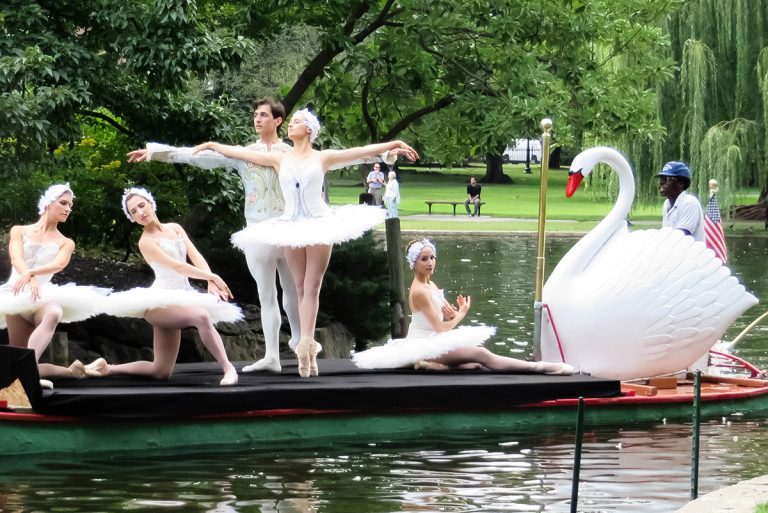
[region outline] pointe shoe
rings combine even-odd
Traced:
[[[448,366],[437,362],[425,360],[419,360],[414,365],[415,370],[440,371],[445,371],[450,370]]]
[[[234,366],[230,365],[225,372],[224,376],[220,382],[220,386],[232,386],[238,384],[238,376],[236,368]]]
[[[89,364],[84,366],[87,375],[93,377],[104,377],[109,375],[109,365],[104,358],[98,358]]]
[[[544,362],[539,362],[538,365],[539,372],[542,372],[547,375],[571,375],[575,373],[575,369],[574,366],[566,363],[557,364],[559,367],[555,368],[548,367],[554,364],[548,364]]]
[[[73,377],[78,379],[82,379],[89,376],[87,372],[84,364],[79,360],[75,360],[68,368]]]
[[[299,343],[296,347],[295,350],[298,362],[298,372],[301,377],[310,377],[311,372],[310,368],[311,362],[311,351],[313,340],[309,337],[302,337]]]
[[[317,356],[323,349],[321,344],[315,341],[313,341],[312,349],[310,353],[310,367],[309,365],[310,372],[310,376],[319,376],[319,369],[317,363]]]
[[[242,368],[242,372],[247,373],[256,371],[260,371],[277,373],[281,373],[281,365],[279,359],[265,357],[253,363]]]
[[[39,383],[42,389],[53,389],[54,387],[53,382],[49,380],[45,379],[41,379],[40,378]]]

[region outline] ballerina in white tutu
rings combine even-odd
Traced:
[[[385,212],[382,208],[363,205],[348,205],[331,208],[322,199],[322,186],[325,173],[330,169],[387,152],[403,155],[411,161],[419,157],[416,151],[402,141],[396,141],[340,150],[313,150],[312,143],[320,131],[320,123],[312,113],[305,109],[295,113],[288,124],[288,137],[293,142],[294,150],[290,153],[266,153],[209,142],[195,147],[194,151],[213,150],[226,156],[273,168],[277,173],[285,204],[283,215],[246,228],[232,236],[233,245],[244,251],[252,244],[266,244],[286,247],[285,256],[298,291],[301,338],[296,348],[299,376],[306,377],[318,375],[317,355],[323,348],[313,339],[319,305],[319,293],[330,258],[332,245],[359,237],[365,232],[385,220]]]
[[[362,368],[399,368],[413,365],[415,369],[438,370],[448,370],[452,368],[476,368],[498,371],[568,375],[573,373],[573,367],[567,364],[544,362],[530,362],[495,354],[480,346],[495,333],[495,328],[484,326],[469,326],[457,327],[469,311],[472,298],[459,295],[454,306],[447,302],[442,291],[432,280],[436,265],[436,246],[426,238],[410,242],[406,251],[406,255],[409,266],[415,273],[409,292],[409,305],[412,312],[407,338],[391,340],[385,345],[357,353],[353,357],[355,364]]]
[[[101,308],[107,290],[69,284],[58,286],[50,282],[52,276],[66,268],[75,248],[74,242],[59,231],[58,224],[66,221],[72,211],[74,195],[68,184],[57,184],[49,187],[40,198],[38,204],[39,220],[34,224],[13,226],[10,232],[9,251],[12,267],[11,275],[8,281],[0,287],[0,329],[7,327],[11,346],[33,349],[38,360],[50,342],[58,324],[83,320],[103,312]],[[85,365],[77,360],[68,367],[40,363],[38,369],[41,377],[71,377],[82,378],[88,375]],[[40,383],[50,388],[53,384],[43,379]]]
[[[233,297],[225,281],[211,271],[206,261],[190,240],[182,227],[174,223],[161,223],[156,214],[156,204],[151,194],[143,188],[126,189],[122,202],[123,211],[130,220],[144,227],[138,244],[142,255],[155,273],[155,280],[151,286],[110,294],[106,309],[109,314],[122,317],[142,317],[153,326],[154,361],[138,361],[122,364],[109,364],[102,358],[86,367],[104,376],[114,374],[148,375],[158,379],[168,379],[173,372],[180,345],[181,329],[194,326],[198,331],[202,342],[225,372],[221,385],[235,385],[238,381],[237,371],[228,358],[221,337],[213,325],[218,321],[234,322],[243,318],[240,309],[227,301]],[[198,292],[190,286],[188,278],[208,281],[208,293]]]

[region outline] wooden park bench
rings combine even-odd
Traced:
[[[457,205],[463,205],[466,200],[457,201],[439,200],[429,200],[424,202],[428,205],[428,214],[431,215],[432,213],[432,206],[445,204],[446,205],[452,205],[453,209],[453,215],[456,216],[456,209]],[[478,207],[478,217],[480,214],[480,207],[486,203],[481,201]]]

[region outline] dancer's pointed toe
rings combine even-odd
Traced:
[[[89,364],[84,366],[85,372],[88,376],[93,377],[106,377],[109,373],[109,365],[104,358],[98,358]]]
[[[312,349],[310,353],[310,376],[319,376],[319,370],[317,362],[317,356],[323,349],[321,344],[315,341],[313,341]]]
[[[253,363],[242,368],[242,372],[246,373],[255,372],[266,372],[281,373],[281,365],[279,359],[265,357]]]
[[[239,379],[236,368],[234,366],[230,365],[225,372],[224,376],[220,382],[220,386],[232,386],[237,384]]]
[[[307,378],[311,376],[311,352],[313,340],[309,337],[302,337],[295,350],[297,356],[298,366],[298,373],[300,377]]]
[[[81,361],[75,360],[68,368],[73,378],[82,379],[88,377],[89,375],[87,372],[86,367]]]

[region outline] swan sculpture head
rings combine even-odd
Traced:
[[[634,198],[634,173],[628,160],[621,152],[609,147],[589,148],[575,157],[570,168],[566,196],[572,196],[580,183],[600,163],[606,164],[619,176],[619,192],[615,205],[600,223],[575,244],[556,266],[543,288],[542,300],[545,306],[541,330],[541,356],[543,360],[556,361],[561,359],[597,376],[619,379],[629,379],[675,372],[686,368],[705,355],[738,316],[756,303],[757,299],[746,291],[706,246],[679,230],[663,229],[629,231],[626,220]]]

